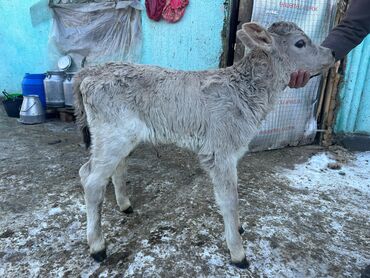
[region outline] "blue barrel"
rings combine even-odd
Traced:
[[[46,108],[46,103],[44,85],[43,81],[47,75],[43,74],[34,74],[26,73],[23,79],[22,84],[22,92],[23,96],[32,95],[38,95],[41,102],[44,108],[45,110]]]

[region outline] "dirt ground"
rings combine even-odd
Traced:
[[[237,269],[229,264],[229,256],[224,239],[221,218],[215,205],[210,181],[202,170],[193,154],[171,146],[159,147],[160,159],[151,146],[140,146],[129,159],[128,186],[134,213],[130,215],[120,213],[116,204],[112,184],[108,185],[103,211],[103,227],[108,245],[108,259],[102,263],[95,262],[89,257],[85,234],[86,221],[82,187],[79,182],[78,169],[88,159],[88,153],[82,146],[74,124],[51,120],[43,124],[30,126],[22,125],[14,119],[6,117],[4,111],[0,108],[0,277],[244,277],[359,277],[361,269],[370,263],[370,194],[368,153],[352,154],[340,148],[326,150],[316,145],[249,154],[240,161],[239,172],[240,215],[245,232],[243,236],[244,244],[251,266],[249,271]]]

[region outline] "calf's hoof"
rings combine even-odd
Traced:
[[[245,231],[241,225],[238,230],[240,235],[242,235],[244,232]]]
[[[231,264],[241,269],[245,269],[249,268],[250,265],[246,258],[245,258],[240,262],[231,262]]]
[[[95,261],[100,262],[104,261],[107,258],[106,249],[104,249],[96,253],[92,253],[91,256]]]
[[[130,206],[126,209],[122,211],[126,214],[132,214],[134,212],[132,206]]]

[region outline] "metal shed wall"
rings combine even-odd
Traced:
[[[337,113],[335,128],[335,133],[340,134],[363,134],[370,135],[370,34],[362,43],[353,50],[352,50],[348,56],[344,80],[341,85],[339,97],[339,109]]]

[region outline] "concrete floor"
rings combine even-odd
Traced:
[[[160,159],[151,146],[140,146],[129,159],[129,191],[135,212],[130,216],[120,213],[115,202],[112,184],[108,186],[103,212],[103,227],[108,245],[108,259],[102,263],[96,263],[89,257],[85,234],[85,217],[83,195],[78,176],[78,168],[88,159],[88,154],[80,144],[80,138],[73,123],[64,123],[54,120],[40,125],[26,126],[9,117],[0,108],[0,277],[205,277],[359,277],[360,270],[370,262],[369,237],[370,226],[369,183],[366,167],[368,163],[366,156],[357,165],[357,156],[339,148],[325,150],[317,146],[300,147],[250,154],[244,157],[239,164],[240,210],[242,224],[246,231],[243,236],[244,244],[251,266],[249,271],[237,269],[229,264],[229,256],[224,239],[222,222],[215,204],[209,178],[202,172],[194,155],[171,146],[160,147]],[[342,170],[326,168],[331,158],[342,164]],[[351,181],[356,179],[357,184],[353,186]]]

